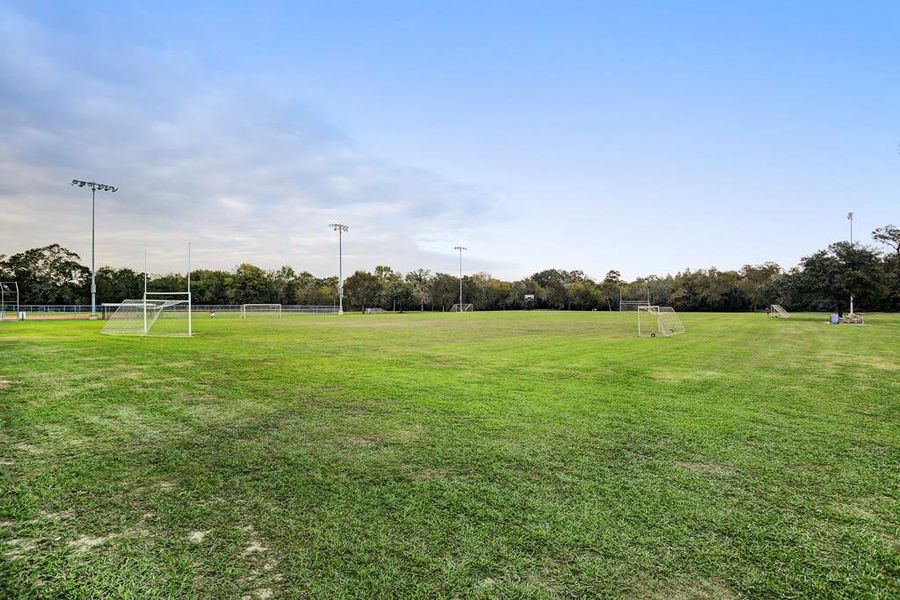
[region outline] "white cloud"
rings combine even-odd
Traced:
[[[433,254],[420,249],[419,242],[463,228],[465,219],[491,214],[492,198],[482,190],[442,179],[437,175],[387,163],[356,148],[350,139],[278,89],[278,81],[248,91],[242,81],[224,79],[206,71],[195,58],[181,53],[151,53],[126,47],[116,56],[87,56],[74,40],[50,33],[12,10],[0,7],[0,210],[4,223],[0,253],[11,253],[55,241],[90,259],[90,214],[88,192],[67,185],[72,178],[92,179],[119,186],[119,193],[98,195],[98,264],[141,267],[144,248],[149,248],[152,271],[182,269],[185,241],[192,240],[195,267],[228,268],[246,260],[268,268],[286,264],[324,274],[334,271],[335,239],[327,224],[336,220],[352,225],[345,246],[348,270],[387,263],[404,270],[413,268],[452,269],[452,252]]]

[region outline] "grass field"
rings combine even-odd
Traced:
[[[865,326],[827,326],[824,315],[797,315],[784,322],[746,314],[684,314],[687,335],[642,340],[634,337],[634,313],[508,313],[306,316],[241,321],[198,316],[194,339],[100,336],[101,322],[12,322],[0,326],[1,597],[266,598],[604,597],[655,598],[898,597],[900,572],[900,316],[872,315]]]

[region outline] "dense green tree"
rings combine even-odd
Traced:
[[[230,302],[228,290],[232,283],[233,275],[221,270],[197,270],[192,272],[192,301],[196,304],[217,305],[226,304]]]
[[[855,300],[855,308],[869,310],[879,307],[890,282],[889,277],[878,254],[867,246],[838,242],[801,260],[799,267],[791,271],[783,284],[792,306],[809,309],[845,311],[849,309],[851,293]]]
[[[135,299],[142,298],[144,289],[144,275],[127,268],[116,269],[106,266],[97,270],[96,280],[97,286],[97,301],[100,303],[109,302],[107,303],[120,302],[126,299]]]
[[[431,299],[429,286],[431,278],[430,271],[423,269],[419,269],[406,274],[405,281],[410,284],[413,288],[416,299],[420,306],[420,310],[425,310],[425,305],[431,303]]]
[[[744,265],[739,272],[739,280],[740,292],[751,310],[757,310],[772,304],[784,304],[786,301],[778,296],[778,281],[782,273],[780,266],[772,261],[758,265]]]
[[[274,293],[273,302],[280,304],[292,304],[298,288],[300,284],[300,280],[292,267],[288,266],[282,266],[282,267],[268,274],[272,289]]]
[[[233,277],[229,280],[227,293],[230,301],[235,304],[254,303],[270,303],[274,302],[275,292],[274,287],[266,273],[261,268],[247,263],[244,263],[238,266]]]
[[[376,276],[365,271],[359,270],[344,280],[344,299],[346,307],[357,310],[379,306],[383,290],[381,280]]]
[[[439,310],[445,311],[450,309],[452,305],[458,302],[459,293],[458,290],[458,277],[451,275],[442,273],[438,273],[430,280],[430,289],[429,294],[432,299],[432,306]]]
[[[79,263],[80,256],[56,243],[47,246],[33,249],[7,257],[0,258],[0,269],[4,274],[4,279],[17,281],[20,289],[20,300],[22,304],[74,304],[90,302],[90,270]]]

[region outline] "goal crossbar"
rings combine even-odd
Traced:
[[[619,300],[619,311],[625,311],[636,310],[642,306],[650,306],[650,300]]]
[[[474,305],[470,303],[468,304],[461,304],[457,303],[451,307],[450,312],[474,312]]]

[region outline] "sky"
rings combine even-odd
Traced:
[[[91,192],[70,186],[72,178],[110,183],[119,191],[97,195],[97,264],[142,269],[146,249],[151,273],[183,270],[190,240],[194,268],[232,268],[243,261],[274,269],[285,264],[323,276],[337,272],[337,238],[328,223],[349,224],[343,243],[345,273],[387,264],[398,270],[457,271],[456,245],[466,246],[464,270],[513,279],[547,268],[579,269],[596,279],[615,268],[627,278],[711,267],[730,269],[771,260],[792,268],[800,258],[848,236],[847,211],[855,212],[855,238],[865,240],[874,227],[900,222],[900,3],[894,2],[344,2],[91,2],[0,1],[0,255],[58,242],[90,261]]]

